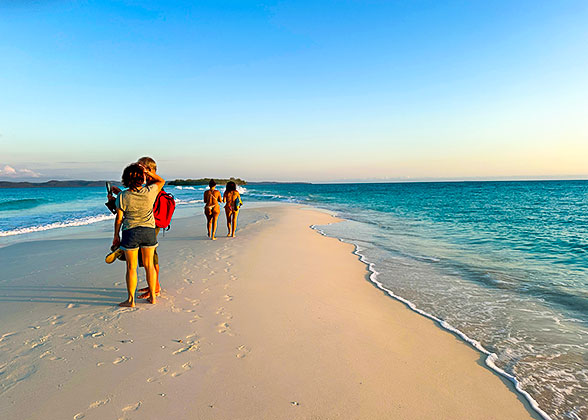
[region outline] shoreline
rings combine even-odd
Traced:
[[[546,420],[553,420],[545,411],[540,408],[536,400],[527,392],[520,387],[520,381],[517,377],[506,372],[495,364],[496,354],[488,350],[478,341],[469,337],[467,334],[443,320],[417,307],[415,303],[396,294],[376,279],[380,273],[375,268],[375,263],[370,262],[365,255],[361,254],[359,245],[352,242],[348,242],[340,238],[334,237],[344,243],[348,243],[354,246],[353,254],[357,256],[360,261],[366,265],[366,269],[369,274],[366,274],[366,279],[373,284],[373,286],[380,290],[393,299],[401,303],[408,309],[424,317],[433,321],[441,329],[453,335],[467,344],[480,353],[480,357],[483,361],[484,365],[500,378],[505,380],[505,383],[513,393],[517,394],[528,410]],[[314,225],[310,225],[312,229],[325,236],[329,236]]]
[[[219,227],[220,241],[199,240],[205,226],[198,217],[180,218],[162,242],[162,283],[165,293],[157,305],[138,304],[138,310],[122,310],[111,307],[124,292],[121,265],[111,268],[88,256],[105,247],[104,238],[93,235],[86,239],[52,241],[58,257],[65,251],[83,256],[81,265],[58,260],[43,273],[22,273],[30,264],[16,259],[16,277],[27,278],[47,284],[42,301],[29,305],[28,315],[19,321],[15,315],[1,318],[19,329],[2,324],[0,346],[36,367],[7,390],[3,381],[1,391],[13,405],[22,405],[24,395],[33,390],[44,406],[64,415],[55,418],[98,418],[122,412],[125,417],[174,414],[179,418],[227,418],[306,418],[310,415],[345,418],[497,418],[501,409],[517,418],[535,418],[497,375],[477,362],[481,355],[462,341],[386,296],[366,282],[366,264],[348,256],[355,252],[351,244],[320,235],[308,225],[334,221],[333,217],[318,210],[305,210],[291,204],[247,209],[235,241],[222,238],[222,221]],[[67,288],[67,275],[71,276],[81,299],[59,297],[53,289]],[[0,359],[0,366],[9,373],[24,367],[14,360]],[[22,246],[41,259],[46,244]],[[424,345],[418,346],[423,340],[443,348],[442,355]],[[57,383],[57,389],[42,389],[43,379]],[[64,408],[64,390],[77,397]],[[47,325],[31,320],[37,315],[49,315]],[[93,286],[90,297],[83,295],[84,280]],[[50,287],[51,275],[66,277]],[[116,355],[109,365],[103,354]],[[140,326],[153,324],[154,331],[146,331]],[[42,418],[31,406],[31,418]],[[66,360],[73,373],[59,365]],[[125,392],[144,397],[123,398]],[[466,394],[474,394],[474,406]],[[28,305],[24,296],[18,305]],[[81,384],[91,378],[94,384]],[[102,290],[100,299],[93,294]],[[106,286],[117,283],[116,289]]]

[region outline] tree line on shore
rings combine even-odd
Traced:
[[[65,188],[88,187],[103,187],[106,181],[69,180],[65,181],[52,180],[45,182],[26,182],[0,181],[0,188]],[[166,184],[174,186],[209,185],[208,184],[211,178],[202,178],[198,179],[178,179],[170,181]],[[214,178],[216,183],[220,185],[225,184],[230,181],[234,182],[238,185],[247,185],[246,181],[239,178],[232,178],[226,179]],[[116,181],[108,181],[118,186],[119,182]]]

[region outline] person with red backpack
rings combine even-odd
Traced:
[[[161,189],[154,203],[153,212],[156,227],[155,231],[157,236],[162,228],[169,230],[171,220],[175,207],[175,201],[173,196]],[[156,249],[153,258],[155,273],[155,292],[156,296],[160,296],[161,290],[159,279],[159,259]],[[149,157],[142,157],[136,162],[154,173],[158,170],[155,160]],[[113,262],[117,259],[125,261],[124,252],[117,247],[105,257],[105,262],[109,264]],[[139,289],[138,299],[149,299],[150,295],[149,288]],[[112,193],[117,194],[121,191],[118,188],[113,186],[109,191],[109,202],[105,204],[110,208],[109,204],[114,198]],[[154,180],[148,177],[146,181],[149,186]],[[142,260],[139,258],[139,266],[143,266]]]

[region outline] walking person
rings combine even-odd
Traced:
[[[204,200],[205,206],[204,210],[207,220],[207,224],[208,236],[212,240],[216,240],[216,235],[217,221],[220,214],[220,204],[223,200],[220,193],[216,188],[216,183],[212,178],[209,182],[209,189],[204,192]]]
[[[228,232],[227,236],[234,237],[236,229],[237,219],[240,207],[242,203],[241,197],[237,189],[235,182],[229,181],[226,185],[225,191],[223,195],[223,199],[225,202],[225,211],[227,220],[227,224]]]
[[[116,215],[114,229],[113,247],[119,246],[124,252],[126,263],[126,284],[129,298],[118,305],[125,307],[135,307],[135,293],[137,285],[137,275],[138,255],[140,251],[146,273],[146,277],[149,288],[149,302],[156,303],[156,274],[153,261],[154,250],[158,245],[155,230],[155,220],[153,214],[153,206],[159,192],[163,187],[165,181],[151,169],[145,167],[137,163],[133,163],[126,167],[122,176],[122,183],[127,189],[119,193],[116,199]],[[145,186],[147,177],[153,182]],[[122,225],[122,241],[119,233]]]

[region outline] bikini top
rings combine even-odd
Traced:
[[[209,190],[211,189],[207,190],[209,193],[209,197],[207,201],[211,200],[210,199],[210,196],[212,196],[213,200],[214,200],[212,204],[210,204],[206,203],[207,206],[214,206],[218,204],[218,200],[216,194],[215,196],[214,191],[218,191],[216,190]]]

